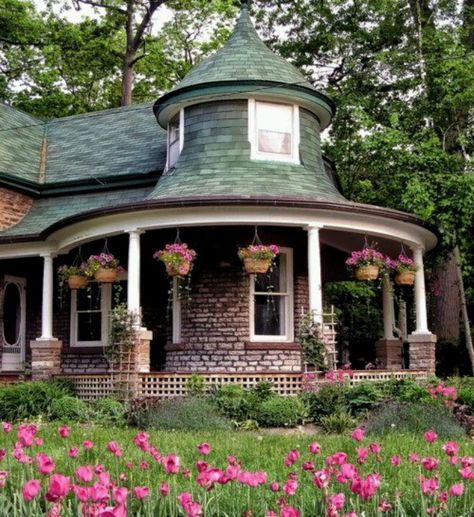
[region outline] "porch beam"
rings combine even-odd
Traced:
[[[53,289],[54,285],[53,268],[53,256],[50,252],[42,255],[43,259],[43,274],[42,297],[42,305],[41,340],[53,340]]]
[[[319,232],[322,226],[320,225],[308,225],[306,229],[308,233],[308,274],[309,296],[309,309],[315,322],[322,324],[323,322],[323,309],[322,290],[321,267],[320,238]]]
[[[423,248],[418,246],[412,248],[413,250],[414,259],[415,263],[418,268],[416,273],[415,284],[415,296],[416,318],[416,329],[414,334],[431,334],[428,328],[427,315],[426,294],[423,255]]]
[[[128,231],[129,235],[128,273],[127,296],[127,310],[137,316],[137,324],[139,327],[141,323],[140,294],[140,236],[142,232],[138,230]]]

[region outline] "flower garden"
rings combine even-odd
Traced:
[[[168,402],[137,400],[124,404],[112,399],[103,399],[90,406],[66,393],[69,388],[64,380],[53,383],[26,383],[0,388],[0,413],[11,418],[0,426],[0,499],[1,515],[96,516],[260,516],[267,517],[322,516],[336,517],[440,515],[472,516],[474,512],[474,444],[472,440],[472,415],[456,421],[452,414],[473,403],[471,380],[438,382],[423,387],[411,381],[398,381],[348,388],[342,371],[329,377],[326,385],[315,390],[310,378],[301,398],[285,398],[272,394],[265,382],[248,391],[232,385],[206,394],[197,376],[189,385],[189,397]],[[313,427],[295,427],[311,420]]]

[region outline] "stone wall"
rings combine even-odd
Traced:
[[[20,193],[15,192],[5,188],[0,188],[0,232],[20,222],[30,210],[32,205],[32,199]]]

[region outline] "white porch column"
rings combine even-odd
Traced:
[[[308,234],[308,273],[309,295],[309,308],[316,322],[323,324],[323,311],[322,290],[321,267],[320,242],[319,237],[319,232],[322,226],[316,225],[310,225],[306,227]]]
[[[420,247],[414,247],[413,249],[415,265],[416,264],[418,268],[416,273],[415,286],[416,325],[416,329],[414,334],[430,334],[430,331],[428,330],[427,315],[426,297],[425,282],[423,260],[423,249]]]
[[[393,330],[394,325],[393,312],[393,300],[391,287],[390,280],[388,274],[384,274],[382,283],[383,309],[384,339],[394,339]]]
[[[127,296],[127,307],[128,311],[136,314],[138,318],[137,325],[140,325],[140,315],[141,317],[140,308],[140,236],[141,232],[137,230],[133,230],[129,232],[128,273]]]
[[[42,311],[41,340],[53,340],[53,284],[54,281],[53,276],[53,256],[50,252],[46,254],[42,255],[43,259],[43,274],[42,297]]]

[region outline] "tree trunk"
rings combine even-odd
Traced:
[[[124,63],[122,73],[121,98],[121,106],[127,106],[132,104],[132,95],[134,79],[134,74],[133,65],[131,65],[132,59],[127,55],[124,60]]]
[[[440,341],[458,342],[460,333],[460,302],[457,263],[453,253],[451,253],[447,259],[441,264],[435,267],[433,273],[434,278],[432,303],[430,304],[432,308],[431,316],[433,331],[437,336]]]
[[[467,308],[462,271],[461,266],[461,260],[459,248],[457,245],[454,249],[454,256],[456,261],[456,265],[458,277],[458,282],[460,299],[461,303],[461,310],[465,336],[466,347],[468,351],[471,363],[471,368],[474,376],[474,349],[470,325]]]

